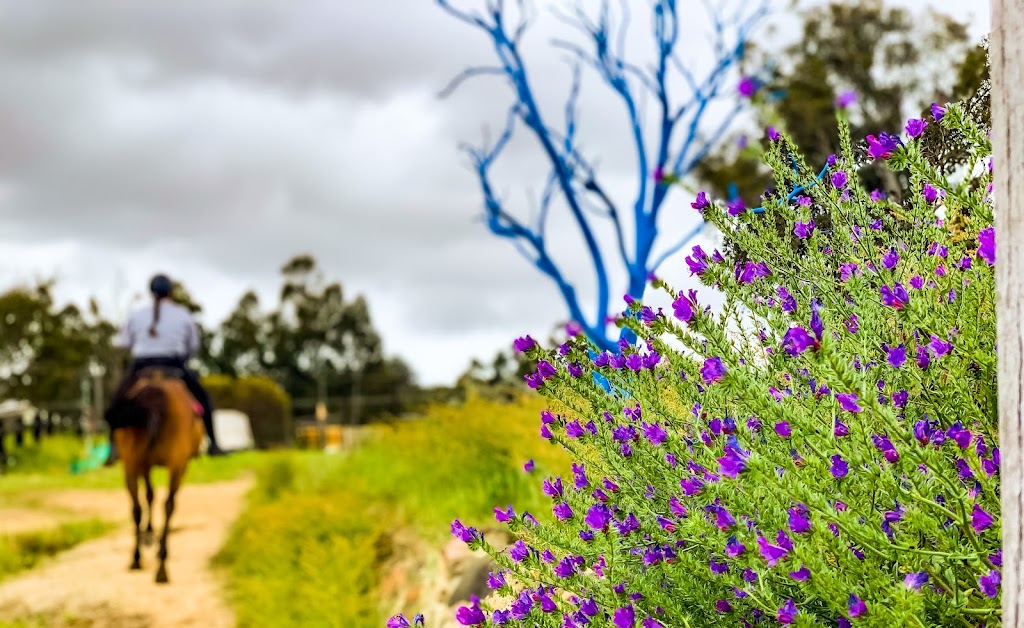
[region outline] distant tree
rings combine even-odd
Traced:
[[[762,129],[770,123],[786,130],[812,165],[824,165],[828,156],[839,151],[838,127],[835,116],[836,100],[846,91],[857,95],[849,109],[854,139],[881,132],[899,133],[906,118],[924,111],[931,103],[970,98],[987,75],[984,49],[968,44],[967,26],[933,9],[915,14],[903,8],[886,6],[881,0],[842,0],[823,5],[803,5],[801,39],[779,53],[775,48],[756,40],[752,44],[754,64],[764,65],[769,59],[775,70],[754,98],[762,105],[753,142],[744,134],[734,134],[734,142],[698,163],[694,175],[716,198],[742,198],[748,206],[760,205],[759,198],[774,182],[761,157],[764,145]],[[874,162],[863,169],[861,175],[869,186],[897,196],[904,192],[905,183],[886,170],[884,164]]]
[[[300,255],[289,260],[281,269],[282,286],[276,308],[262,311],[258,296],[248,291],[214,334],[208,361],[211,371],[236,376],[266,375],[275,380],[295,399],[308,399],[326,396],[401,396],[413,385],[412,371],[400,360],[383,356],[380,336],[372,322],[368,304],[361,295],[347,301],[340,283],[326,281],[314,258],[308,255]],[[365,408],[366,414],[371,414],[374,408]]]
[[[116,358],[108,346],[116,328],[101,317],[95,302],[84,312],[74,305],[56,306],[52,296],[53,281],[46,281],[31,287],[15,288],[0,295],[0,396],[24,399],[36,403],[77,400],[80,395],[82,379],[89,376],[89,367],[92,363],[110,370]]]

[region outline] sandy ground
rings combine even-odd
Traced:
[[[25,621],[32,625],[90,627],[177,627],[200,626],[214,628],[234,626],[234,617],[224,598],[221,580],[210,568],[210,559],[224,543],[229,527],[243,507],[243,497],[251,485],[251,479],[203,485],[185,485],[178,496],[169,543],[168,571],[171,584],[157,585],[155,581],[157,543],[143,549],[143,571],[129,571],[134,540],[128,495],[123,491],[58,491],[39,497],[46,510],[42,512],[26,508],[0,510],[0,534],[54,525],[74,513],[80,518],[93,516],[123,522],[123,526],[107,536],[83,543],[23,575],[0,583],[0,620]],[[163,487],[158,487],[155,502],[157,532],[163,526]]]

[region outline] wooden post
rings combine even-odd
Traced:
[[[999,416],[1001,460],[1001,515],[1003,554],[1002,583],[1003,627],[1024,628],[1024,477],[1024,11],[1019,0],[992,0],[991,68],[992,74],[992,108],[996,245],[996,268]]]

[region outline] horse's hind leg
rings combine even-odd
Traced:
[[[148,546],[153,542],[153,524],[154,512],[153,507],[154,495],[154,491],[151,479],[151,472],[148,468],[143,475],[146,490],[147,512],[147,524],[144,532],[143,543]]]
[[[183,478],[184,468],[169,468],[169,487],[165,510],[165,524],[162,532],[158,556],[160,561],[156,579],[156,583],[165,583],[169,582],[166,569],[166,560],[168,556],[167,542],[170,528],[172,515],[175,507],[175,497]]]
[[[140,549],[141,531],[142,508],[139,497],[138,475],[134,469],[129,469],[126,464],[126,486],[132,501],[132,511],[135,528],[135,545],[133,559],[130,568],[132,570],[137,570],[141,569],[141,554]]]

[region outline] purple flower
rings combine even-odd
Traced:
[[[867,607],[864,601],[859,598],[854,594],[851,593],[848,599],[848,606],[849,616],[852,618],[856,618],[867,613]]]
[[[699,307],[696,300],[696,290],[691,289],[685,297],[682,293],[672,302],[673,312],[676,317],[684,322],[689,323],[692,319],[695,313],[699,311]]]
[[[785,351],[792,356],[796,356],[811,348],[817,350],[820,346],[819,342],[804,329],[798,326],[790,328],[784,336],[782,346]]]
[[[691,272],[691,275],[695,274],[700,275],[707,269],[707,265],[706,260],[709,258],[699,245],[692,248],[691,256],[686,257],[686,262]]]
[[[589,527],[595,530],[602,530],[607,526],[611,518],[608,508],[602,504],[594,504],[588,511],[585,522]]]
[[[524,541],[520,539],[512,546],[509,553],[513,561],[517,563],[523,561],[529,554],[529,548]]]
[[[799,534],[808,532],[810,530],[811,526],[810,522],[806,515],[805,511],[797,508],[792,508],[788,510],[788,521],[790,529],[795,533]]]
[[[729,569],[728,564],[724,563],[719,563],[712,559],[709,561],[709,565],[711,573],[715,575],[720,575],[728,573]]]
[[[854,263],[843,263],[839,268],[840,276],[840,280],[845,283],[847,281],[858,271],[858,266]]]
[[[746,465],[742,457],[734,450],[730,450],[726,456],[716,459],[720,465],[722,475],[734,480],[739,474],[745,470]]]
[[[907,357],[905,345],[901,344],[896,347],[887,348],[887,362],[895,368],[900,368],[905,362]]]
[[[573,513],[569,505],[565,503],[559,503],[554,505],[552,511],[557,520],[563,521],[572,518]]]
[[[932,333],[932,337],[928,344],[928,345],[935,353],[935,358],[942,358],[947,353],[952,350],[953,345]]]
[[[940,123],[944,116],[946,111],[945,107],[940,106],[936,103],[932,103],[931,108],[931,112],[935,121]]]
[[[922,119],[912,119],[907,122],[905,129],[909,137],[916,138],[922,134],[927,126],[926,120]]]
[[[775,432],[782,438],[789,438],[791,435],[791,429],[789,423],[786,421],[775,423],[774,428]]]
[[[767,265],[762,262],[755,263],[747,261],[741,273],[736,274],[738,281],[742,284],[749,284],[759,278],[770,276],[771,272]]]
[[[727,372],[727,370],[720,357],[716,356],[705,360],[701,369],[701,374],[704,382],[709,385],[722,380]]]
[[[927,369],[930,363],[930,357],[929,352],[927,347],[923,346],[918,346],[916,352],[916,360],[917,364],[922,370]]]
[[[494,515],[496,520],[500,523],[505,523],[510,521],[515,518],[515,513],[512,506],[508,506],[507,510],[503,510],[499,507],[494,507]]]
[[[857,98],[857,93],[852,90],[846,90],[837,95],[835,99],[835,105],[841,109],[846,109],[856,102]]]
[[[386,628],[410,628],[410,624],[406,618],[401,614],[391,617],[386,623]]]
[[[908,574],[904,581],[906,587],[914,591],[920,591],[923,585],[928,582],[929,578],[927,572],[922,571]]]
[[[781,137],[777,130],[772,126],[768,126],[766,130],[768,139],[773,142],[778,141]]]
[[[842,479],[847,475],[849,470],[847,462],[838,454],[836,454],[831,457],[832,462],[830,470],[831,474],[837,479]]]
[[[868,146],[868,153],[874,159],[889,159],[898,146],[898,139],[886,133],[880,133],[878,137],[869,134],[866,138]]]
[[[716,513],[716,525],[723,531],[724,531],[734,526],[736,522],[733,516],[729,513],[727,509],[722,507],[718,507]]]
[[[978,255],[990,265],[994,265],[995,261],[996,251],[995,232],[994,227],[988,227],[979,231],[978,238]]]
[[[632,606],[627,606],[625,607],[619,608],[614,611],[613,622],[615,628],[633,628],[635,624],[635,612]]]
[[[809,570],[805,565],[801,565],[801,566],[797,571],[791,572],[789,574],[792,579],[803,582],[809,579],[811,574]]]
[[[504,575],[504,573],[499,571],[498,573],[489,572],[488,577],[487,583],[490,589],[496,590],[506,585],[506,581]]]
[[[831,177],[831,182],[833,186],[837,189],[843,189],[846,185],[848,181],[848,177],[845,171],[838,171],[833,173]]]
[[[871,193],[870,197],[873,202],[877,203],[886,198],[885,192],[879,189],[874,189]]]
[[[528,335],[523,337],[517,338],[514,342],[514,347],[516,351],[521,352],[525,352],[532,348],[536,346],[537,342]]]
[[[747,207],[742,199],[737,197],[727,204],[727,208],[729,216],[738,216],[742,214],[747,211]]]
[[[668,436],[664,429],[657,423],[644,426],[644,435],[654,446],[658,446],[666,440]]]
[[[459,519],[455,519],[451,525],[451,534],[466,543],[468,543],[480,537],[479,533],[475,528],[465,526]]]
[[[723,599],[716,600],[715,606],[716,610],[721,613],[726,613],[731,612],[732,608],[731,604],[727,601]]]
[[[566,423],[566,435],[571,438],[579,438],[585,435],[585,431],[579,423],[577,419]]]
[[[989,598],[994,598],[998,596],[999,590],[999,585],[1001,580],[1000,573],[996,570],[992,570],[987,575],[979,577],[979,585],[982,592]]]
[[[845,394],[837,393],[835,396],[841,407],[845,410],[852,413],[858,413],[863,411],[863,409],[857,402],[858,396],[853,393]]]
[[[972,527],[976,533],[980,533],[993,525],[993,519],[991,515],[981,508],[978,504],[974,504],[972,512]]]
[[[882,257],[882,263],[885,268],[889,270],[894,270],[900,258],[895,249],[891,249]]]
[[[535,466],[534,460],[533,459],[529,459],[524,465],[523,467],[524,471],[528,473],[532,472]]]
[[[710,203],[706,194],[704,191],[699,191],[694,202],[691,202],[691,207],[694,209],[702,212],[706,208],[710,206]]]
[[[935,202],[938,198],[946,196],[943,191],[936,188],[929,183],[925,183],[922,189],[922,195],[926,202],[930,204]]]
[[[471,599],[473,604],[469,607],[460,607],[457,612],[456,618],[459,623],[464,626],[474,626],[486,623],[486,617],[479,606],[479,598],[474,594]]]
[[[746,552],[746,547],[743,543],[739,542],[735,536],[730,536],[725,547],[725,553],[727,557],[734,558],[741,555]]]
[[[815,224],[812,220],[805,223],[801,222],[795,222],[794,235],[800,239],[806,239],[811,237],[815,228]]]
[[[777,612],[776,617],[781,624],[786,625],[790,625],[795,621],[795,617],[797,613],[797,609],[794,601],[791,597]]]
[[[759,87],[759,83],[755,77],[746,76],[742,77],[737,87],[738,93],[745,98],[750,98],[755,94]]]
[[[546,379],[553,377],[557,374],[555,367],[545,360],[540,360],[537,365],[537,372],[542,378]]]
[[[849,427],[837,418],[835,421],[834,432],[835,437],[841,437],[849,435]]]
[[[903,286],[899,283],[895,283],[892,288],[883,285],[880,289],[883,304],[894,308],[898,310],[903,308],[909,301],[909,296]]]
[[[758,540],[759,553],[766,560],[769,567],[774,567],[778,561],[786,556],[787,552],[784,548],[769,543],[765,537],[759,535]]]
[[[963,428],[962,424],[958,421],[948,428],[946,432],[946,436],[956,442],[957,445],[962,449],[967,449],[970,443],[972,436],[971,432]]]
[[[778,286],[777,293],[781,301],[781,305],[783,312],[792,313],[796,311],[797,305],[795,298],[790,294],[786,288],[782,286]]]

